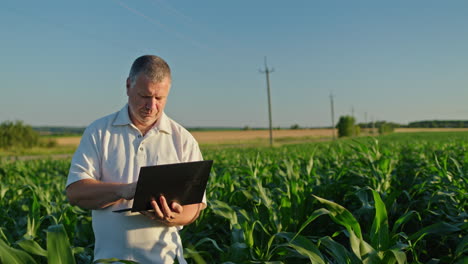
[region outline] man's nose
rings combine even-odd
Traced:
[[[146,108],[149,109],[155,109],[157,106],[157,101],[158,103],[157,99],[153,98],[149,100],[148,100],[145,105]]]

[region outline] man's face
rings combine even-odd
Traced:
[[[167,77],[160,82],[156,83],[147,78],[144,74],[140,74],[137,78],[134,86],[132,87],[130,80],[127,78],[127,90],[129,110],[129,114],[132,122],[139,128],[147,128],[153,125],[159,118],[162,115],[170,89],[171,81],[169,77]]]

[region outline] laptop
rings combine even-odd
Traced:
[[[201,203],[206,187],[213,162],[213,160],[202,161],[188,162],[141,167],[137,184],[132,208],[128,208],[112,211],[115,212],[124,212],[128,211],[135,212],[144,211],[153,209],[150,203],[153,197],[159,203],[159,196],[164,195],[169,205],[172,202],[176,202],[182,205]]]

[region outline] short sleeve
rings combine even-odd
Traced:
[[[201,151],[197,142],[193,136],[189,133],[187,132],[186,137],[187,135],[187,139],[183,147],[183,162],[201,161],[203,158]],[[206,197],[206,189],[205,192],[201,201],[205,204],[207,204]]]
[[[88,127],[83,134],[79,146],[76,151],[72,159],[66,185],[67,187],[71,184],[80,180],[89,179],[93,179],[100,180],[100,154],[98,140],[97,141],[98,134],[96,131]]]
[[[191,136],[190,136],[186,143],[185,145],[184,143],[183,158],[184,156],[183,161],[186,162],[199,161],[203,160],[203,157],[198,144],[196,140]]]

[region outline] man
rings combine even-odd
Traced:
[[[181,227],[194,221],[206,206],[205,196],[202,203],[182,206],[176,203],[168,204],[164,197],[155,197],[161,202],[161,208],[156,201],[152,201],[154,212],[130,213],[116,213],[111,211],[131,207],[140,168],[144,166],[203,160],[196,141],[188,131],[165,115],[164,109],[171,86],[171,73],[168,64],[157,56],[148,55],[137,58],[132,66],[126,84],[128,103],[119,111],[95,121],[85,130],[78,148],[73,157],[67,183],[66,192],[70,203],[92,211],[92,223],[95,236],[95,246],[94,253],[95,259],[116,258],[122,260],[131,260],[143,263],[173,263],[176,255],[180,263],[185,263],[181,241],[178,231]]]

